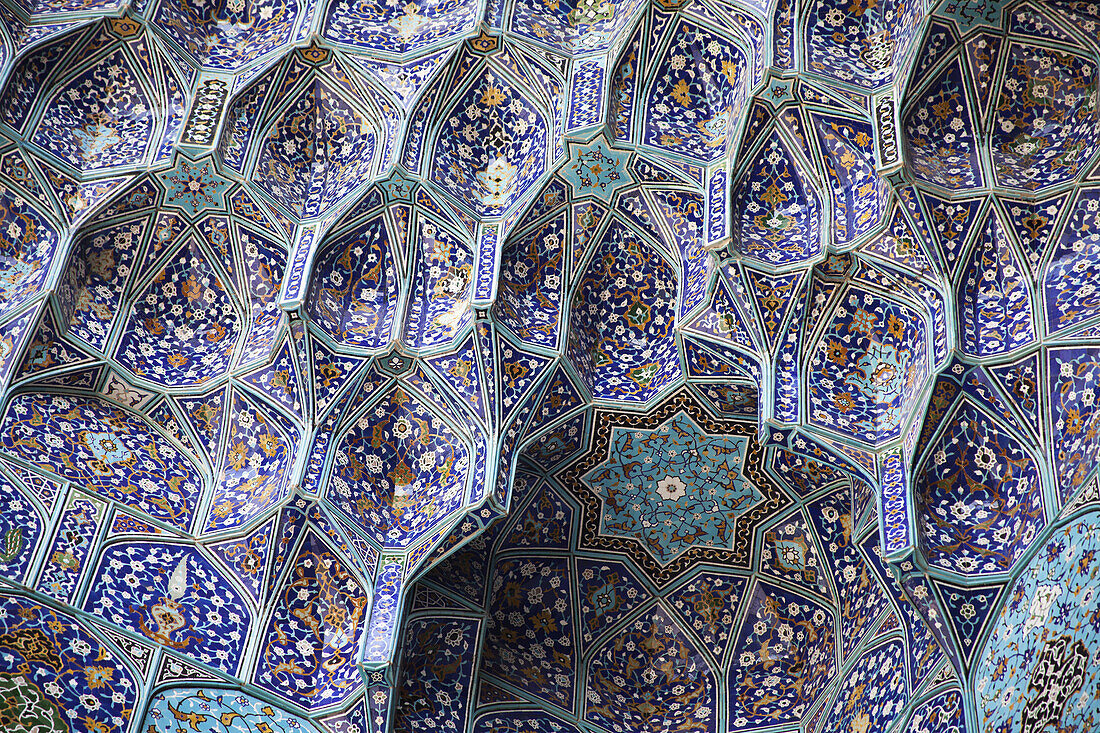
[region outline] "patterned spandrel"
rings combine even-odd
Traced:
[[[716,692],[714,675],[689,638],[671,615],[659,605],[645,613],[597,650],[590,667],[585,686],[585,719],[600,724],[617,733],[637,728],[656,718],[687,731],[716,731]]]
[[[822,233],[822,203],[820,194],[813,188],[803,162],[798,160],[778,132],[772,131],[736,186],[733,196],[734,241],[741,256],[772,266],[812,261],[823,251]]]
[[[674,269],[654,247],[615,218],[592,254],[571,305],[571,327],[568,350],[569,357],[595,397],[607,399],[646,401],[680,376],[680,366],[675,352],[674,327],[677,283]]]
[[[148,515],[184,530],[190,527],[202,482],[199,471],[189,458],[139,415],[119,408],[105,400],[86,397],[27,393],[10,403],[1,427],[5,451],[61,478],[74,482],[88,490],[143,511]]]
[[[683,20],[670,32],[666,53],[650,67],[651,84],[645,102],[644,143],[649,146],[688,157],[701,162],[712,162],[729,150],[732,130],[744,104],[744,94],[752,84],[751,52],[722,35],[711,32],[687,20]]]
[[[1061,528],[1051,536],[1044,550],[1034,556],[1009,590],[1007,600],[993,624],[992,634],[976,663],[976,688],[979,719],[983,725],[995,727],[1013,718],[1021,720],[1024,729],[1039,730],[1052,724],[1087,725],[1097,714],[1093,693],[1097,687],[1097,668],[1092,662],[1096,632],[1095,549],[1098,541],[1095,512]]]
[[[282,583],[272,594],[272,612],[264,633],[253,681],[259,686],[303,707],[316,708],[344,701],[362,685],[362,678],[354,663],[359,638],[365,626],[370,599],[360,581],[350,569],[348,561],[310,529],[306,533],[297,555],[289,564],[289,570]]]
[[[380,546],[406,547],[429,532],[461,505],[465,491],[470,459],[469,450],[463,440],[426,406],[405,390],[398,388],[361,415],[337,444],[334,469],[327,483],[326,495],[353,524]]]
[[[928,457],[916,477],[921,548],[930,563],[945,570],[966,575],[1004,572],[1022,557],[1045,523],[1039,469],[1029,449],[996,421],[965,400],[944,422],[940,439],[928,447]]]
[[[317,728],[307,719],[271,705],[264,700],[242,693],[216,688],[184,687],[161,692],[154,696],[149,706],[144,723],[145,730],[157,733],[170,733],[181,717],[194,723],[198,731],[209,733],[224,730],[223,719],[233,726],[248,726],[277,733],[316,732]]]

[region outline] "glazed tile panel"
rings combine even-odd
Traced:
[[[1007,601],[993,624],[993,631],[979,664],[975,687],[982,724],[992,731],[1004,726],[1006,720],[1019,719],[1023,730],[1040,730],[1054,722],[1082,729],[1094,724],[1098,713],[1095,702],[1098,683],[1091,642],[1097,632],[1094,554],[1097,540],[1094,512],[1068,524],[1052,535],[1048,544],[1030,562],[1009,590]]]
[[[118,626],[138,633],[157,643],[179,650],[197,660],[230,673],[235,673],[252,617],[245,602],[213,565],[192,548],[166,543],[135,543],[108,545],[103,551],[84,605]]]
[[[613,429],[607,461],[591,470],[581,479],[598,495],[602,508],[602,534],[636,538],[658,562],[665,564],[689,547],[697,546],[730,549],[733,542],[732,531],[738,516],[762,498],[760,492],[742,475],[740,466],[746,459],[747,439],[727,437],[719,439],[705,435],[686,413],[678,413],[654,431]],[[689,517],[691,523],[679,524]]]
[[[67,730],[74,729],[116,731],[128,730],[136,713],[135,708],[141,689],[139,679],[125,664],[122,657],[71,616],[34,602],[22,596],[11,596],[3,599],[0,610],[5,646],[4,694],[7,720],[28,730]]]
[[[214,5],[186,0],[165,0],[154,4],[156,8],[149,16],[151,21],[159,30],[185,50],[198,66],[218,69],[237,70],[285,45],[290,41],[301,11],[298,3],[277,1],[251,6],[243,5],[232,0]]]
[[[816,733],[1085,733],[1100,724],[1094,574],[1100,455],[1100,12],[1089,2],[1042,0],[978,3],[709,0],[255,0],[149,0],[122,6],[100,0],[0,1],[0,728],[25,733],[591,733],[769,731]]]
[[[10,402],[3,421],[3,441],[9,454],[46,469],[64,479],[186,531],[191,527],[202,481],[195,464],[140,416],[100,399],[43,393],[26,393]],[[47,433],[38,428],[47,424],[51,428]]]

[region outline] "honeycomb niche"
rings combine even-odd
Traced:
[[[484,0],[0,0],[0,731],[15,733],[1092,733],[1100,723],[1100,100],[1100,8],[1078,0]]]

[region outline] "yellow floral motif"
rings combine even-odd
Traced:
[[[259,443],[266,456],[271,457],[276,454],[281,445],[281,441],[275,436],[270,433],[265,433],[260,436]]]
[[[862,17],[866,11],[874,9],[878,4],[877,0],[852,0],[851,4],[848,9],[849,13],[856,17]]]
[[[691,100],[689,87],[685,79],[680,79],[672,90],[671,93],[674,99],[680,104],[685,107],[689,107]]]
[[[94,667],[89,667],[84,670],[85,679],[91,689],[96,689],[107,686],[112,680],[115,671],[113,667],[99,666]]]
[[[788,198],[774,182],[769,187],[761,197],[762,200],[774,207],[788,200]]]
[[[834,363],[842,366],[846,363],[847,355],[847,348],[834,339],[830,339],[827,345],[826,352],[827,358]]]
[[[891,314],[888,319],[887,329],[890,335],[896,338],[903,338],[904,334],[904,323],[899,319],[895,315]]]
[[[228,453],[227,458],[228,463],[237,471],[242,470],[247,459],[248,452],[244,441],[236,441],[231,447]]]
[[[290,394],[291,390],[290,383],[290,374],[288,369],[282,369],[276,371],[272,379],[271,386],[279,389],[285,394]]]
[[[495,86],[489,85],[482,94],[481,103],[484,105],[490,107],[496,107],[503,103],[505,98],[502,90]]]
[[[833,401],[834,406],[843,414],[846,414],[854,408],[855,403],[852,397],[849,393],[840,393],[834,396]]]
[[[735,63],[729,60],[723,60],[722,63],[721,71],[726,77],[728,81],[731,85],[736,85],[738,81],[738,76],[739,68]]]

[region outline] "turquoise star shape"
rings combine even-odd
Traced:
[[[616,190],[634,183],[626,168],[628,157],[627,152],[615,150],[601,135],[585,145],[571,144],[569,160],[562,170],[562,174],[572,187],[576,196],[594,195],[608,202]]]
[[[598,495],[601,505],[600,534],[636,540],[658,563],[667,564],[693,546],[726,551],[733,548],[735,520],[763,499],[763,494],[744,476],[744,464],[748,450],[748,439],[739,435],[709,435],[686,413],[681,411],[653,430],[614,428],[607,459],[587,473],[582,480]]]
[[[193,217],[208,209],[224,210],[225,206],[225,193],[233,182],[218,175],[212,159],[208,158],[193,162],[181,156],[175,168],[159,174],[158,178],[166,189],[165,205],[180,209]]]

